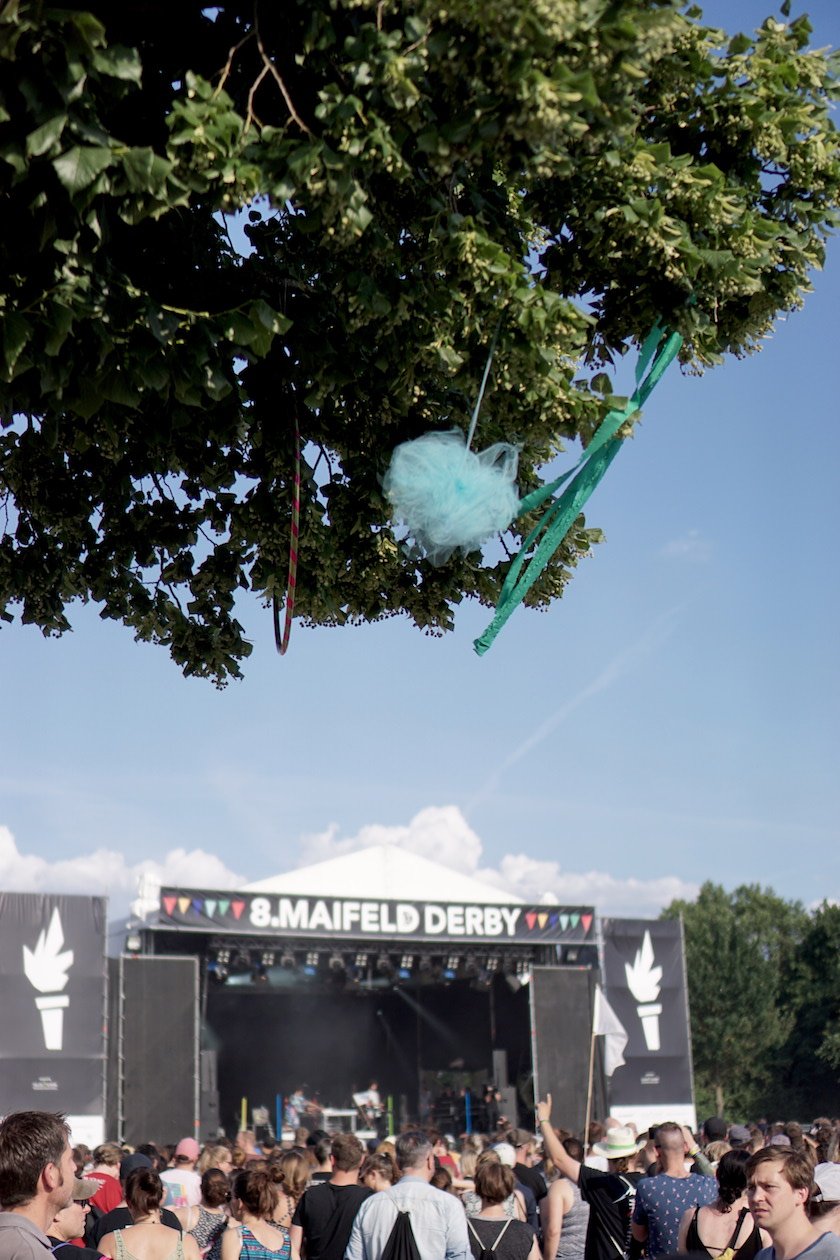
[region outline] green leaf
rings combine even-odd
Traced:
[[[63,113],[57,115],[43,124],[28,135],[26,139],[26,153],[30,158],[41,156],[51,148],[60,137],[66,124],[67,115]]]
[[[131,49],[120,46],[114,46],[109,48],[97,49],[93,58],[93,66],[102,73],[114,78],[139,84],[142,77],[142,66],[139,54],[136,49]]]
[[[75,146],[53,161],[53,165],[60,180],[73,196],[91,185],[95,180],[113,161],[113,154],[110,148],[100,147],[87,147]]]
[[[2,334],[3,358],[6,368],[11,372],[30,336],[32,330],[29,321],[17,313],[10,313],[3,316],[0,322],[0,334]]]
[[[173,171],[173,164],[155,153],[151,147],[131,148],[122,157],[122,163],[129,187],[136,191],[159,194],[165,185],[167,177]]]
[[[55,356],[63,345],[74,321],[72,311],[67,307],[57,303],[52,307],[52,322],[48,329],[45,341],[45,351],[48,356]]]

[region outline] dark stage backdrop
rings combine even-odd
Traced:
[[[311,992],[302,987],[283,992],[214,986],[208,989],[204,1044],[217,1055],[220,1121],[229,1133],[238,1123],[243,1095],[251,1108],[265,1105],[274,1116],[276,1094],[286,1096],[301,1084],[325,1106],[351,1106],[351,1095],[377,1078],[382,1095],[406,1096],[409,1113],[417,1115],[420,1073],[477,1072],[487,1081],[493,1080],[493,1048],[506,1048],[513,1080],[530,1074],[529,1018],[526,991],[516,993],[498,976],[490,989],[474,989],[467,980],[455,980],[451,984],[405,989],[388,986],[365,994]]]
[[[72,1117],[97,1117],[99,1126],[103,1115],[105,992],[105,902],[103,898],[41,894],[0,893],[0,1114],[21,1109],[61,1111]]]

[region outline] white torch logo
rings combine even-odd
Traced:
[[[660,1047],[660,1034],[659,1017],[662,1011],[661,1003],[656,1001],[660,993],[660,983],[662,976],[662,968],[654,965],[654,955],[649,931],[645,931],[641,948],[637,952],[633,964],[625,963],[625,969],[628,986],[638,1005],[637,1010],[641,1023],[648,1051],[658,1051]]]
[[[53,911],[48,928],[40,932],[34,951],[23,945],[24,972],[31,984],[42,996],[35,998],[36,1009],[40,1012],[45,1046],[46,1050],[61,1051],[63,1042],[63,1011],[69,1004],[69,996],[60,992],[65,988],[68,979],[67,972],[73,963],[74,955],[72,950],[63,951],[64,937],[59,911],[57,906]]]

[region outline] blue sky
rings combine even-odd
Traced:
[[[840,430],[836,374],[840,248],[835,241],[805,309],[782,323],[762,353],[694,379],[673,367],[648,404],[643,421],[589,503],[588,521],[605,529],[607,540],[580,569],[565,598],[545,615],[518,610],[485,658],[475,657],[471,642],[488,622],[487,609],[461,607],[453,635],[427,638],[404,621],[335,631],[294,628],[288,656],[276,656],[269,613],[250,600],[240,613],[255,646],[243,681],[220,693],[207,683],[184,680],[164,650],[133,643],[130,631],[100,621],[93,607],[73,610],[74,634],[46,642],[34,628],[4,627],[0,636],[0,698],[7,723],[0,768],[0,888],[112,893],[114,914],[123,912],[142,868],[184,885],[231,886],[380,840],[401,844],[525,896],[594,904],[605,913],[652,915],[674,895],[690,895],[702,880],[760,883],[809,903],[840,896],[838,582]],[[774,10],[771,3],[705,4],[707,19],[734,31],[731,12],[746,29]],[[833,0],[810,5],[817,45],[840,45],[840,6]]]

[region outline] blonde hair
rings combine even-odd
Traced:
[[[221,1162],[232,1159],[232,1153],[229,1147],[224,1145],[208,1145],[203,1149],[196,1166],[196,1171],[201,1174],[211,1169],[219,1167]]]
[[[311,1166],[306,1157],[295,1151],[283,1152],[279,1159],[271,1162],[279,1174],[284,1191],[294,1200],[295,1204],[300,1200],[307,1186],[311,1173]]]

